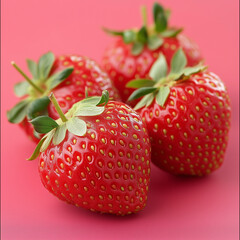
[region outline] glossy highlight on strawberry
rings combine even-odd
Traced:
[[[125,104],[120,102],[110,101],[103,107],[95,106],[99,99],[93,105],[92,98],[86,98],[82,105],[81,100],[78,106],[75,104],[72,109],[65,115],[67,119],[65,123],[58,120],[54,124],[53,128],[48,134],[51,138],[45,137],[38,145],[33,156],[29,159],[35,159],[40,150],[39,163],[39,172],[43,184],[49,191],[60,199],[68,203],[94,211],[122,215],[134,213],[143,209],[146,204],[150,178],[150,161],[151,155],[150,142],[146,127],[138,113]],[[79,135],[73,134],[72,130],[77,131],[84,128],[84,124],[69,128],[68,123],[73,117],[86,123],[86,130]],[[49,127],[48,123],[44,128],[38,120],[32,120],[33,124],[44,132]],[[59,144],[59,129],[66,125],[67,129]],[[90,105],[91,113],[87,110]]]

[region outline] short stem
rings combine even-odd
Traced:
[[[44,94],[44,90],[37,86],[24,72],[16,65],[14,61],[11,62],[11,63],[16,70],[23,76],[32,87],[42,94],[43,92]]]
[[[64,123],[65,121],[66,123],[67,119],[61,109],[53,93],[52,92],[49,96],[50,101],[52,102],[61,119]]]
[[[143,23],[147,30],[148,25],[147,20],[147,11],[146,6],[142,6],[141,8],[141,12]]]
[[[85,90],[85,98],[88,98],[88,87],[86,85]]]

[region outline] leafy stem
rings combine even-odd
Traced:
[[[23,76],[30,85],[40,93],[43,94],[44,92],[44,90],[42,89],[33,82],[20,68],[13,60],[11,63],[16,70]]]
[[[145,6],[141,6],[141,12],[143,24],[139,29],[130,29],[121,31],[117,31],[104,28],[102,29],[107,33],[116,36],[121,36],[125,44],[132,44],[131,51],[132,55],[135,56],[141,54],[145,46],[152,51],[156,50],[161,47],[164,42],[164,38],[168,38],[175,37],[183,30],[182,28],[168,27],[168,21],[170,13],[169,9],[164,9],[160,4],[154,3],[152,10],[154,22],[152,26],[149,26],[147,20],[147,11]]]
[[[43,133],[45,134],[36,147],[36,148],[32,155],[28,160],[33,160],[37,158],[40,153],[45,151],[49,147],[50,143],[56,146],[64,140],[66,136],[66,132],[68,131],[76,136],[84,136],[87,131],[87,123],[80,117],[87,117],[100,115],[105,111],[105,106],[108,102],[109,98],[109,93],[105,90],[104,90],[101,97],[89,97],[82,100],[74,104],[68,112],[64,115],[53,93],[50,94],[49,98],[54,105],[61,119],[55,120],[47,116],[41,116],[37,117],[30,121],[34,128],[38,133]]]

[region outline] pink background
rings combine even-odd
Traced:
[[[205,178],[183,178],[171,176],[153,167],[148,204],[144,211],[136,215],[125,217],[119,217],[96,214],[66,204],[58,200],[47,192],[42,185],[39,178],[37,168],[37,161],[29,162],[25,160],[32,152],[34,148],[34,143],[29,142],[19,127],[8,123],[6,119],[6,110],[12,107],[18,100],[13,93],[13,87],[16,82],[22,79],[10,65],[10,61],[14,60],[26,71],[25,58],[37,59],[41,55],[51,49],[57,55],[65,53],[82,54],[100,61],[103,51],[112,39],[101,31],[102,26],[118,29],[141,25],[140,8],[142,4],[147,5],[150,14],[153,0],[123,0],[119,1],[107,0],[40,0],[2,0],[2,40],[1,44],[2,54],[1,58],[2,68],[1,76],[2,80],[1,96],[2,104],[1,110],[2,128],[1,176],[2,198],[2,239],[6,240],[51,239],[161,239],[227,240],[238,239],[239,154],[239,144],[238,137],[239,107],[238,103],[239,91],[239,49],[238,0],[203,0],[199,1],[187,0],[178,1],[174,0],[161,0],[166,6],[172,8],[172,15],[171,22],[178,26],[185,26],[185,34],[197,41],[211,70],[221,76],[229,90],[233,110],[229,144],[226,155],[224,164],[220,170]]]

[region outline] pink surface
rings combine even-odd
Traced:
[[[56,0],[21,0],[2,0],[2,54],[1,58],[2,68],[1,76],[2,80],[1,98],[2,102],[1,112],[2,128],[1,176],[2,198],[1,204],[2,212],[2,240],[55,239],[164,239],[227,240],[238,239],[239,151],[239,117],[238,93],[239,87],[239,59],[238,0],[211,1],[207,0],[198,1],[186,0],[179,1],[169,0],[161,1],[168,7],[172,8],[172,23],[179,26],[185,26],[185,34],[197,41],[211,70],[221,76],[229,90],[233,110],[229,144],[226,155],[224,164],[220,170],[205,178],[181,178],[171,176],[153,167],[148,204],[144,211],[136,215],[125,217],[119,217],[97,214],[65,204],[48,193],[41,184],[37,169],[37,161],[28,163],[25,159],[33,152],[34,144],[27,139],[19,127],[9,124],[6,119],[6,110],[12,107],[17,100],[12,91],[14,84],[21,79],[18,74],[10,65],[10,61],[14,60],[26,71],[25,58],[36,59],[43,53],[51,49],[55,54],[72,53],[82,54],[100,61],[103,50],[112,40],[101,31],[102,26],[119,29],[140,25],[141,21],[139,7],[144,3],[150,11],[153,1],[149,0],[126,0],[118,1],[104,0],[100,1]]]

